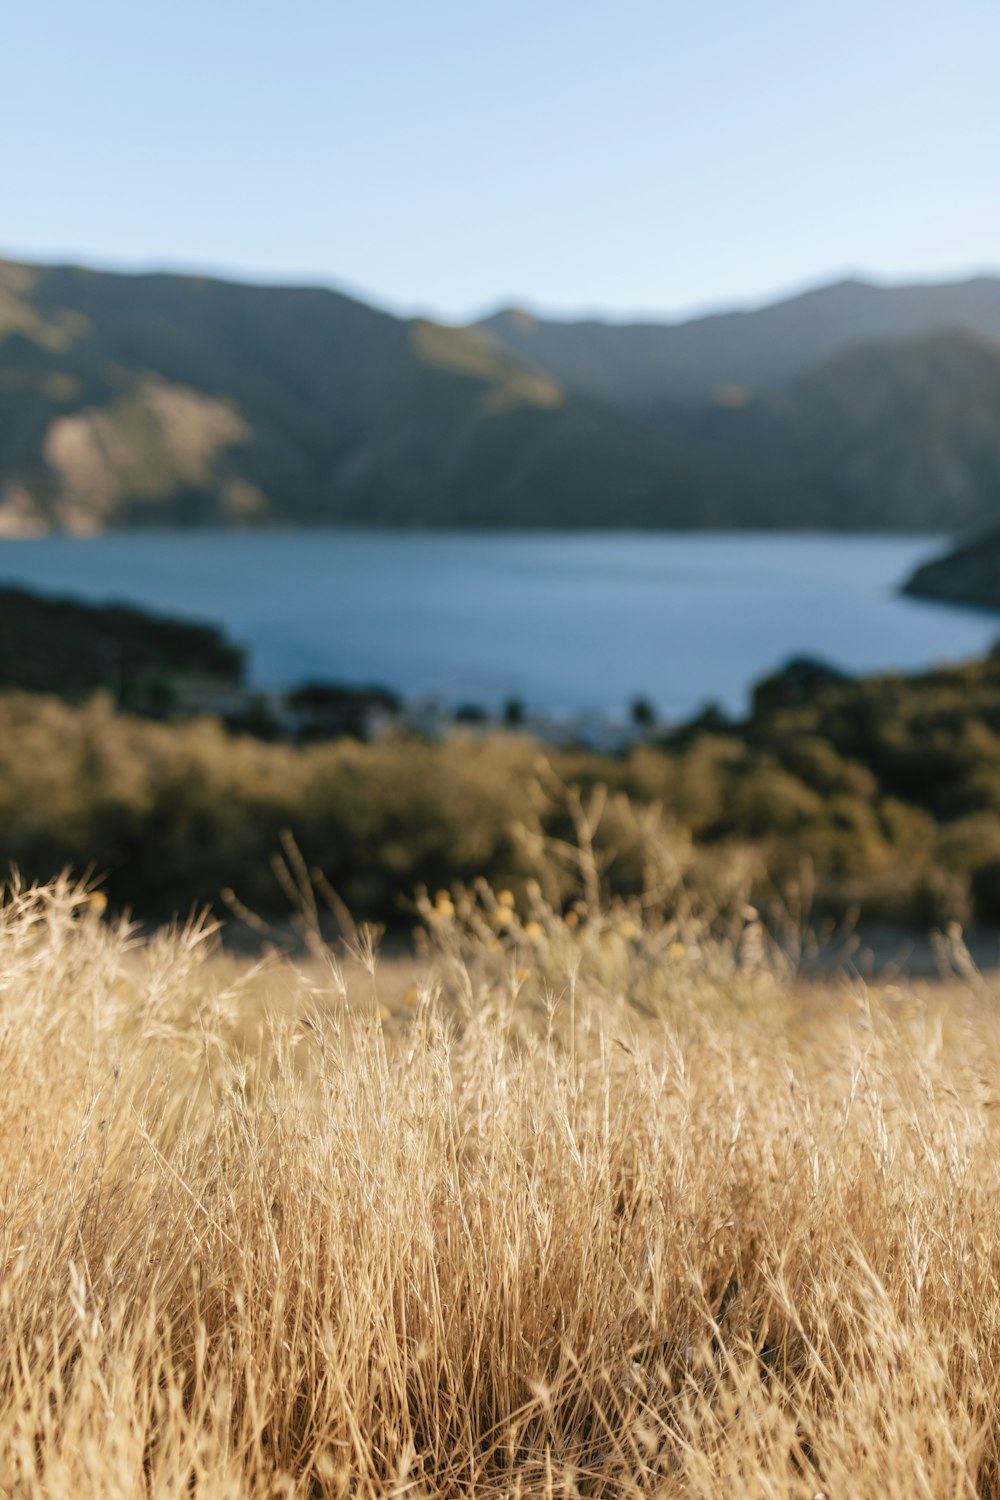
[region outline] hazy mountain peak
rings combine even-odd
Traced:
[[[946,527],[984,525],[996,516],[1000,487],[1000,278],[984,276],[939,285],[886,287],[853,276],[756,309],[718,313],[677,323],[551,320],[514,305],[468,328],[393,316],[334,290],[266,286],[158,272],[121,275],[80,268],[0,263],[0,533],[145,524],[365,523],[382,525]]]
[[[507,352],[543,368],[567,387],[641,411],[708,398],[719,389],[738,387],[751,392],[773,387],[850,346],[882,340],[894,342],[962,328],[990,337],[1000,337],[1000,277],[981,277],[924,286],[882,286],[856,276],[804,291],[757,309],[710,313],[687,321],[620,324],[535,318],[526,323],[504,315],[481,324]]]

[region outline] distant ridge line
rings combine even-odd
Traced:
[[[660,323],[555,320],[510,309],[465,326],[394,314],[332,287],[240,283],[217,275],[0,262],[0,535],[94,534],[113,527],[299,525],[972,531],[1000,523],[1000,276],[979,275],[949,282],[886,286],[852,276],[755,307]]]

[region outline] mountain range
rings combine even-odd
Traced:
[[[95,533],[121,526],[290,525],[807,528],[975,531],[1000,522],[1000,277],[896,288],[846,280],[760,308],[669,323],[557,322],[511,308],[467,327],[396,317],[329,289],[256,286],[196,276],[118,273],[0,261],[0,534]]]

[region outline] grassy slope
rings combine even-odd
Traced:
[[[572,929],[539,904],[520,914],[484,895],[476,909],[442,898],[426,913],[432,940],[424,981],[395,1008],[374,973],[318,953],[311,969],[273,958],[249,971],[210,954],[195,930],[134,943],[105,926],[87,898],[64,887],[9,897],[0,917],[4,1023],[0,1070],[0,1183],[5,1211],[0,1387],[0,1494],[35,1497],[240,1496],[628,1496],[907,1499],[916,1495],[995,1495],[1000,1459],[997,1015],[991,988],[973,974],[937,995],[843,984],[812,993],[770,964],[752,919],[723,944],[634,908],[590,912]]]

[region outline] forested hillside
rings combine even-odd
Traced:
[[[394,317],[330,290],[252,286],[185,275],[137,275],[0,263],[0,534],[93,533],[121,526],[327,525],[529,527],[769,527],[927,530],[984,527],[996,521],[1000,480],[1000,281],[988,279],[940,287],[880,288],[853,283],[820,290],[762,310],[670,325],[552,324],[509,312],[467,329]]]

